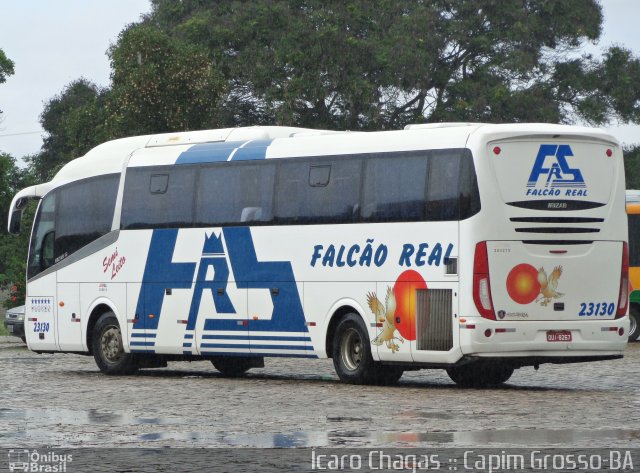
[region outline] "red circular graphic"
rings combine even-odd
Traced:
[[[415,328],[416,322],[416,289],[427,289],[426,283],[420,274],[413,270],[407,270],[400,274],[396,281],[393,290],[396,300],[396,309],[394,318],[396,327],[402,336],[407,340],[416,340]]]
[[[506,282],[507,291],[512,300],[520,304],[528,304],[534,301],[540,292],[540,284],[538,281],[538,271],[533,265],[523,263],[515,266],[508,274]]]

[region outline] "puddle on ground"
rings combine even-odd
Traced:
[[[40,427],[60,425],[105,425],[118,426],[148,424],[161,425],[182,423],[185,419],[163,419],[151,417],[137,417],[130,413],[116,413],[94,409],[84,411],[64,409],[48,410],[50,409],[18,409],[0,408],[0,422],[14,420],[24,421],[31,429],[35,424]]]
[[[33,443],[66,446],[90,445],[97,446],[152,446],[157,443],[170,444],[178,446],[280,448],[321,447],[420,447],[428,446],[453,447],[469,446],[504,447],[580,446],[587,445],[595,447],[623,443],[629,446],[640,446],[640,430],[632,429],[514,429],[471,431],[395,432],[380,432],[356,428],[349,423],[369,423],[371,419],[367,417],[328,417],[328,425],[334,429],[284,432],[247,432],[217,431],[215,425],[209,426],[198,425],[199,431],[193,431],[188,419],[180,418],[137,417],[131,413],[117,413],[95,409],[80,411],[69,410],[23,409],[0,408],[0,444],[17,440]]]

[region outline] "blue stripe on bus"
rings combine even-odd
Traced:
[[[156,334],[135,333],[132,333],[131,336],[133,338],[155,338]]]
[[[202,348],[226,348],[249,349],[267,349],[290,350],[313,350],[313,347],[306,346],[302,345],[277,345],[237,344],[209,343],[203,343],[199,346]]]
[[[185,339],[193,339],[194,335],[192,334],[186,334],[185,337]]]
[[[318,358],[318,356],[313,354],[295,354],[279,353],[257,352],[251,352],[250,355],[253,356],[276,357],[293,358]],[[201,351],[201,355],[220,356],[248,356],[245,353],[229,352]]]
[[[236,153],[231,157],[231,161],[253,160],[265,159],[266,155],[266,151],[267,147],[271,144],[272,140],[255,140],[249,142],[245,145],[237,149]]]
[[[184,350],[183,353],[185,355],[192,355],[192,351],[188,350]]]
[[[183,343],[183,348],[189,348],[193,345],[192,344],[191,342],[185,343],[187,342]]]
[[[130,346],[154,346],[156,342],[152,341],[131,341],[130,344]]]
[[[311,341],[311,337],[298,337],[276,336],[265,336],[249,335],[248,337],[245,335],[203,335],[202,339],[212,339],[235,340],[258,340],[281,341]]]
[[[177,159],[175,164],[193,164],[198,163],[221,162],[227,161],[233,152],[242,145],[246,143],[246,141],[236,141],[232,142],[220,142],[196,144],[191,147],[186,151],[180,154]]]

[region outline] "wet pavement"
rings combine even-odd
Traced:
[[[569,365],[541,365],[540,369],[527,368],[519,369],[503,388],[483,390],[457,388],[442,370],[428,370],[406,373],[396,387],[352,386],[338,383],[331,360],[266,359],[266,368],[253,370],[243,379],[223,379],[209,362],[170,363],[168,368],[145,370],[132,377],[111,377],[100,374],[91,357],[67,354],[39,355],[29,352],[17,338],[0,337],[0,447],[137,447],[386,447],[533,447],[620,448],[640,447],[640,343],[629,344],[623,360]]]

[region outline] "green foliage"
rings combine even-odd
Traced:
[[[9,59],[6,55],[2,49],[0,49],[0,83],[4,83],[6,80],[6,78],[14,73],[14,62]]]
[[[41,150],[38,154],[24,158],[30,170],[39,182],[49,180],[66,162],[83,155],[96,145],[113,137],[107,126],[107,113],[105,99],[107,91],[99,88],[85,79],[81,78],[67,85],[60,95],[54,97],[46,104],[40,119],[43,128],[47,133]]]
[[[33,207],[27,209],[22,222],[23,230],[19,236],[8,235],[6,227],[9,207],[14,194],[24,187],[31,185],[32,181],[28,172],[20,169],[16,166],[14,158],[6,154],[0,154],[0,288],[15,287],[15,290],[11,291],[10,298],[4,302],[6,306],[11,307],[24,304],[25,296],[25,279],[29,232],[30,225],[33,217]]]
[[[141,25],[123,31],[120,35],[117,45],[110,50],[112,69],[112,84],[108,104],[111,132],[117,136],[148,134],[153,133],[216,127],[220,124],[216,117],[216,109],[223,85],[220,75],[212,66],[203,48],[171,37],[159,30],[146,25]]]
[[[632,119],[639,110],[635,101],[625,101],[623,92],[632,80],[640,84],[640,75],[629,52],[613,47],[600,63],[588,57],[574,62],[569,55],[585,42],[599,39],[602,21],[601,7],[596,0],[530,0],[526,2],[497,2],[493,0],[439,0],[428,2],[395,2],[387,0],[341,2],[317,0],[267,0],[222,2],[153,0],[153,10],[141,24],[130,29],[156,27],[170,36],[205,48],[213,65],[224,75],[230,90],[221,110],[221,117],[227,125],[270,123],[345,129],[398,128],[410,122],[456,120],[500,122],[511,121],[574,122],[580,117],[594,123],[606,123],[610,118]],[[595,105],[594,97],[600,95],[603,99]]]
[[[6,55],[2,49],[0,49],[0,83],[4,83],[6,80],[6,78],[14,73],[14,62],[9,59]],[[2,110],[0,110],[0,115],[2,115]]]
[[[640,189],[640,146],[636,146],[632,147],[624,148],[624,159],[626,183],[626,189]]]

